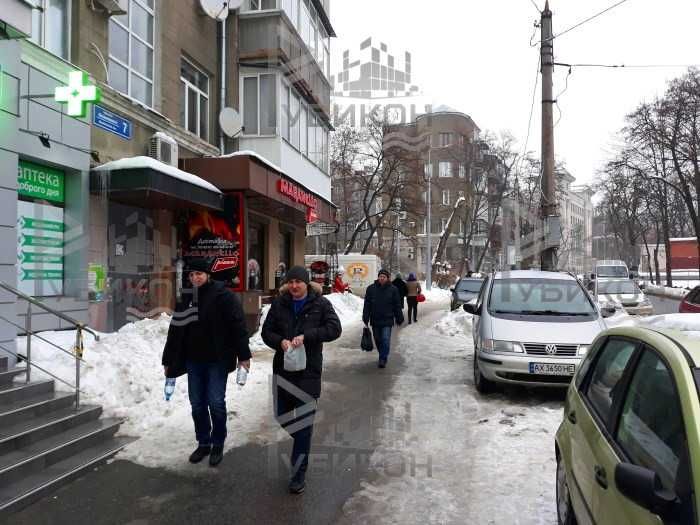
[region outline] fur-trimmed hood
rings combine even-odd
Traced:
[[[321,285],[315,281],[311,281],[308,286],[310,290],[316,293],[317,295],[322,296],[323,294],[323,289]],[[288,293],[288,284],[284,284],[279,288],[279,292],[282,296],[282,294]]]

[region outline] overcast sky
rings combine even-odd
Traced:
[[[482,130],[510,130],[523,145],[526,137],[539,50],[529,45],[534,21],[540,17],[531,0],[333,0],[331,4],[332,21],[339,37],[333,41],[333,73],[338,71],[343,49],[351,49],[351,59],[360,42],[370,36],[378,38],[389,46],[389,52],[410,51],[413,55],[413,81],[435,105],[445,104],[470,115]],[[643,64],[700,64],[700,0],[628,0],[615,9],[555,40],[555,61],[568,63]],[[624,123],[624,116],[639,103],[663,93],[667,80],[683,74],[684,68],[632,69],[574,68],[568,82],[568,90],[558,98],[563,117],[554,131],[557,160],[564,161],[579,183],[592,182],[597,171],[609,156],[618,131]],[[555,35],[620,0],[551,0]],[[541,92],[539,83],[528,148],[539,155],[541,126]],[[554,85],[555,95],[564,89],[567,69],[558,67]],[[534,0],[541,10],[545,0]],[[555,108],[555,122],[559,115]]]

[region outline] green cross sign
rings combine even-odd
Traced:
[[[100,101],[101,97],[101,91],[97,86],[89,84],[89,79],[88,74],[82,71],[74,71],[69,73],[69,86],[60,86],[55,89],[55,101],[68,104],[67,114],[71,116],[83,118],[87,115],[87,103],[96,103]]]

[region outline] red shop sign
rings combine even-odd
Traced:
[[[319,201],[314,195],[304,190],[295,184],[283,179],[279,179],[277,183],[277,188],[279,193],[290,198],[294,201],[302,204],[310,208],[317,209]]]

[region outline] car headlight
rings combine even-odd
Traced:
[[[578,348],[577,352],[577,356],[579,356],[581,357],[586,355],[589,349],[590,345],[579,345]]]
[[[482,342],[482,350],[489,352],[500,353],[524,353],[524,351],[521,344],[516,342],[495,340],[489,339],[484,339]]]

